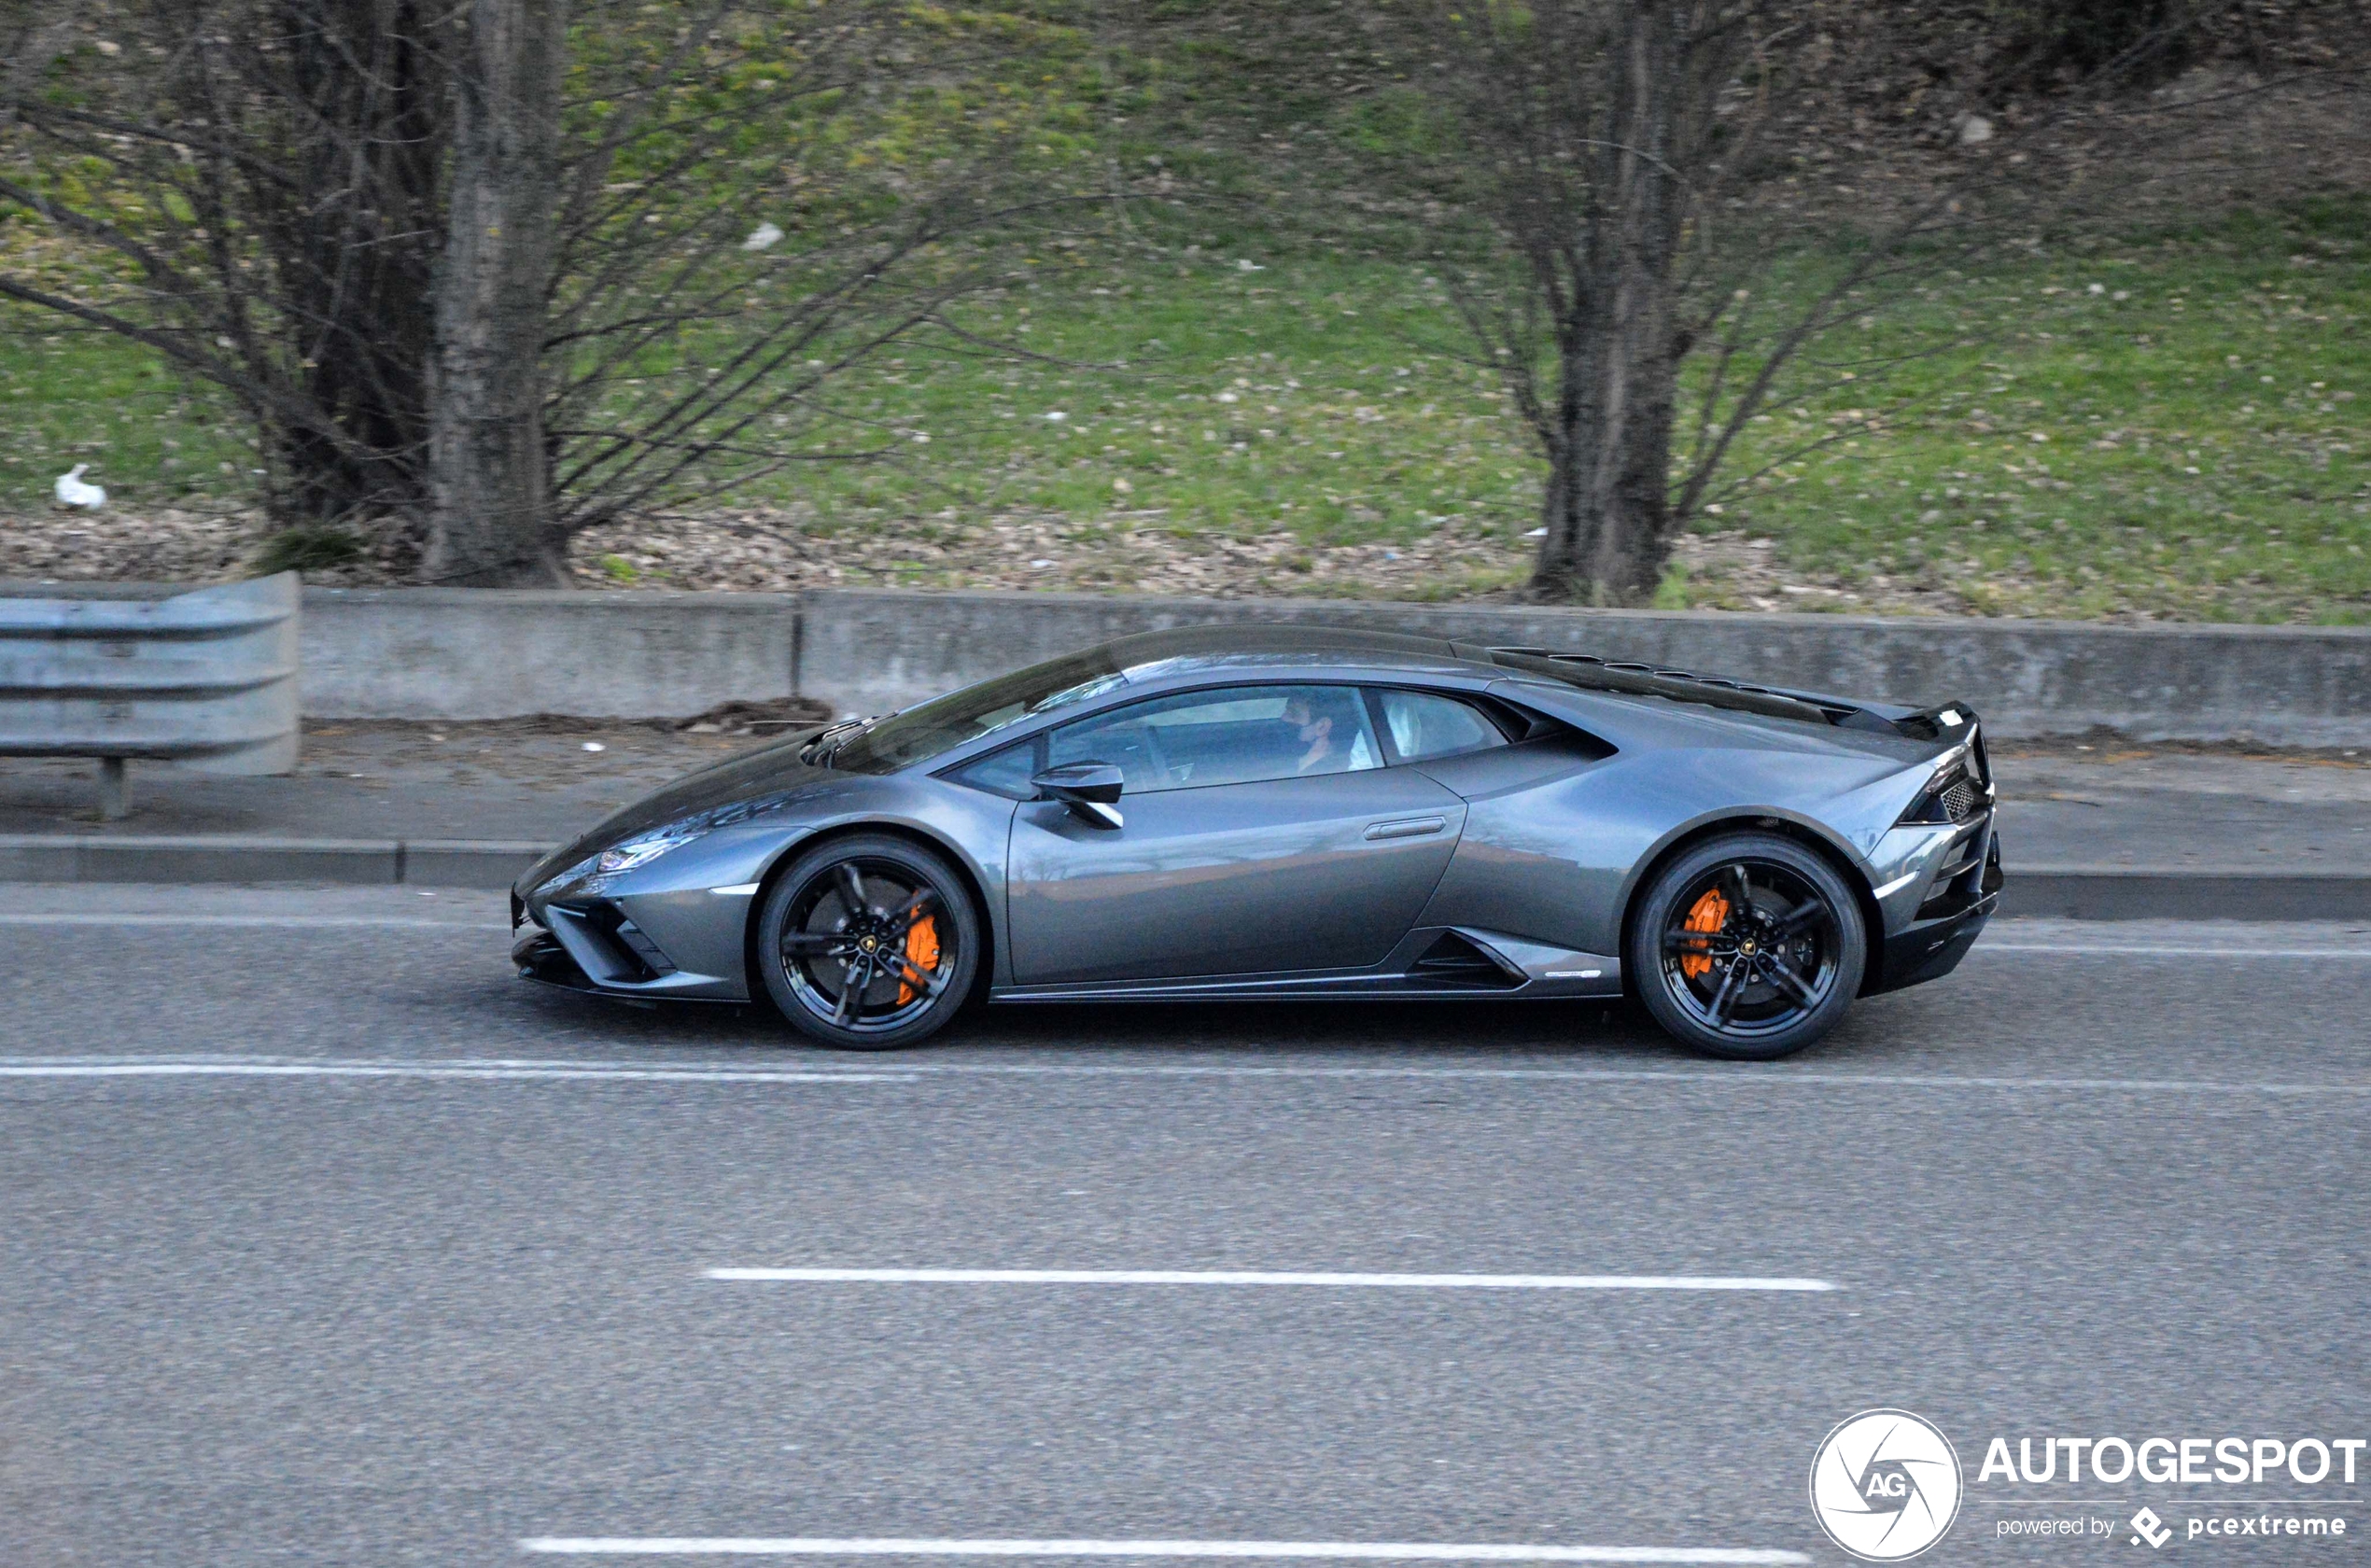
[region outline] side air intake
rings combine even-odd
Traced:
[[[1411,976],[1428,985],[1452,985],[1480,988],[1508,988],[1522,984],[1528,976],[1512,971],[1499,959],[1456,931],[1446,931],[1419,957],[1412,967]]]

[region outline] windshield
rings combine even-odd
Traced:
[[[883,718],[829,751],[829,766],[865,774],[884,774],[932,758],[956,746],[1031,717],[1078,703],[1127,683],[1107,654],[1099,651],[1066,656],[984,681]]]

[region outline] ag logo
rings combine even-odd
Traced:
[[[1955,1519],[1962,1498],[1962,1479],[1955,1450],[1938,1429],[1918,1416],[1898,1409],[1877,1409],[1858,1414],[1834,1428],[1819,1445],[1810,1475],[1810,1497],[1815,1515],[1830,1538],[1849,1554],[1867,1561],[1887,1562],[1913,1558],[1941,1539]]]

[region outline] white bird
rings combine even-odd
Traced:
[[[94,510],[103,506],[106,499],[105,490],[99,486],[84,483],[81,477],[88,468],[88,464],[76,464],[70,471],[57,479],[54,487],[55,499],[62,505],[87,510]]]
[[[784,239],[784,231],[770,221],[762,221],[744,241],[741,247],[747,251],[765,251]]]

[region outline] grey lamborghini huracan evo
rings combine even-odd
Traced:
[[[1941,977],[1970,950],[2002,886],[1992,781],[1976,715],[1958,705],[1912,709],[1564,653],[1321,628],[1241,625],[1145,634],[1003,675],[895,713],[796,735],[698,772],[617,813],[531,869],[513,888],[513,956],[522,975],[618,998],[771,1001],[797,1030],[829,1046],[887,1049],[924,1040],[970,1003],[1208,999],[1631,999],[1679,1041],[1716,1057],[1776,1058],[1818,1040],[1859,996]]]

